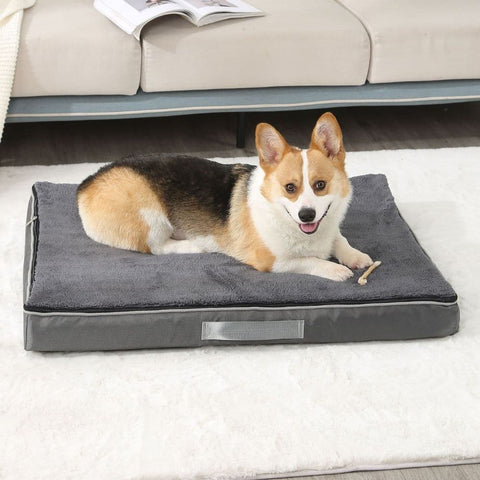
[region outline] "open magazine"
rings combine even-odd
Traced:
[[[241,0],[94,0],[94,7],[127,33],[132,34],[139,40],[141,30],[145,24],[155,18],[169,14],[175,14],[182,15],[197,26],[201,26],[227,19],[264,15],[263,12]]]

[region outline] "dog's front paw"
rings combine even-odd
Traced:
[[[340,263],[347,266],[352,269],[360,269],[365,268],[373,264],[373,262],[370,256],[356,249],[352,248],[338,259]]]
[[[325,265],[322,265],[321,271],[317,273],[319,276],[335,281],[344,281],[353,276],[353,272],[350,269],[343,265],[331,262],[329,262]]]

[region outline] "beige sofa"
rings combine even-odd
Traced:
[[[11,103],[7,121],[56,120],[82,118],[120,118],[128,116],[165,115],[211,111],[239,111],[330,107],[340,105],[449,102],[480,99],[480,3],[476,0],[405,0],[401,2],[390,0],[248,0],[267,14],[263,17],[226,21],[199,28],[176,16],[162,17],[144,28],[140,42],[125,33],[94,9],[92,0],[37,0],[35,6],[25,12]]]

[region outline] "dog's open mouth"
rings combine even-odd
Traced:
[[[311,234],[315,233],[318,228],[318,227],[320,223],[320,219],[319,221],[311,223],[307,223],[299,224],[299,227],[303,233],[310,234]]]
[[[331,203],[330,203],[321,218],[316,222],[308,223],[304,223],[298,224],[301,231],[306,234],[312,234],[316,232],[322,220],[324,219],[328,212],[331,205]]]

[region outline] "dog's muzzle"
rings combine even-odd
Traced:
[[[332,203],[330,203],[321,218],[316,222],[312,222],[316,215],[315,209],[311,208],[303,208],[300,210],[298,215],[300,220],[305,223],[300,223],[299,227],[302,232],[306,234],[312,234],[316,232],[321,222],[327,214]]]

